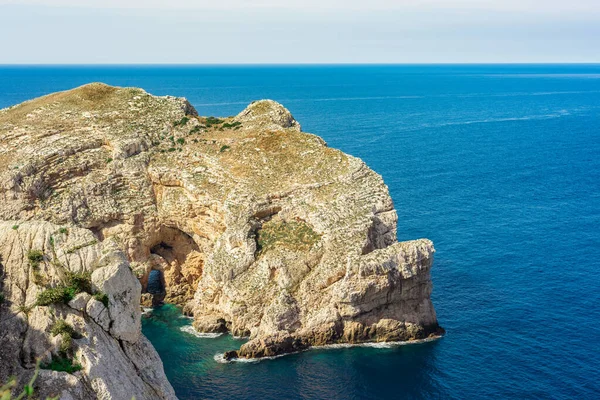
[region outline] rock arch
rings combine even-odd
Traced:
[[[163,225],[150,234],[147,243],[144,247],[144,271],[140,278],[143,294],[143,302],[145,306],[151,305],[155,306],[165,302],[183,305],[188,301],[192,299],[198,282],[202,275],[202,270],[204,263],[204,255],[198,245],[190,235],[175,227]],[[150,278],[153,274],[157,275],[152,278],[161,281],[159,286]],[[162,291],[155,290],[157,286],[161,287]]]

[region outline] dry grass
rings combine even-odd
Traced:
[[[279,218],[275,218],[265,223],[257,232],[257,238],[258,250],[261,254],[271,249],[282,246],[291,250],[298,251],[307,251],[319,241],[321,236],[317,233],[305,222],[300,220],[286,221]]]

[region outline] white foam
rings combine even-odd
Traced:
[[[356,347],[363,347],[383,349],[391,348],[400,346],[431,342],[441,338],[441,336],[437,336],[435,337],[408,341],[386,342],[371,342],[355,344],[343,343],[318,346],[313,346],[305,350],[282,354],[274,356],[250,359],[242,358],[234,358],[230,360],[226,360],[224,357],[224,353],[218,353],[214,355],[214,360],[219,363],[229,363],[233,362],[246,363],[256,363],[265,360],[272,360],[289,355],[296,354],[313,349],[319,350],[340,349]]]
[[[194,320],[193,319],[193,317],[191,316],[184,315],[180,315],[179,318],[184,319]]]
[[[441,337],[433,337],[429,338],[407,341],[385,342],[370,342],[355,344],[344,343],[338,344],[333,344],[311,347],[317,349],[336,349],[356,347],[381,348],[390,348],[408,345],[430,342],[438,339]]]
[[[301,352],[299,350],[298,352],[294,352],[282,354],[274,356],[263,357],[259,358],[234,358],[230,360],[226,360],[224,357],[224,353],[218,353],[214,355],[214,360],[219,363],[229,363],[233,362],[242,363],[257,363],[266,360],[271,360],[283,357],[288,355],[297,354]],[[309,349],[307,349],[302,351],[306,351]]]
[[[141,314],[143,315],[147,315],[152,313],[153,309],[153,308],[144,307]]]
[[[189,326],[184,326],[179,329],[184,332],[195,336],[199,338],[216,338],[222,335],[222,333],[204,333],[196,331],[191,325],[187,325]]]

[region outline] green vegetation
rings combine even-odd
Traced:
[[[215,117],[209,116],[210,117],[206,117],[205,123],[207,128],[211,128],[213,126],[222,124],[225,121],[221,119]]]
[[[5,299],[5,296],[3,292],[0,292],[0,304],[4,303]]]
[[[284,221],[280,219],[274,219],[263,224],[261,229],[257,230],[257,243],[258,251],[262,253],[276,246],[282,246],[292,250],[304,251],[308,250],[319,241],[321,236],[312,229],[308,224],[303,221]]]
[[[81,367],[73,363],[73,360],[71,359],[73,344],[72,340],[82,337],[81,335],[75,331],[75,329],[63,319],[57,319],[51,328],[51,333],[54,337],[60,334],[61,338],[61,343],[59,349],[60,358],[53,358],[51,363],[41,367],[43,368],[61,371],[65,371],[71,373],[80,369]]]
[[[104,306],[108,308],[109,302],[108,296],[104,293],[100,292],[96,292],[93,297],[104,304]]]
[[[230,123],[225,123],[221,126],[224,128],[234,128],[241,127],[241,122],[237,121],[236,122]]]
[[[176,127],[181,126],[185,126],[188,122],[189,121],[189,117],[185,116],[180,120],[175,122],[174,121],[173,126]]]
[[[64,227],[62,227],[59,229],[59,233],[64,234],[68,234],[68,229]]]
[[[230,148],[231,147],[227,145],[223,145],[220,149],[220,152],[223,152]]]
[[[32,250],[34,249],[28,251],[27,256],[29,263],[33,270],[33,280],[35,284],[41,285],[45,283],[45,277],[40,273],[39,268],[40,264],[44,259],[44,255],[42,251],[38,250]],[[53,246],[53,239],[51,236],[51,243]]]
[[[34,269],[38,268],[40,264],[44,259],[44,255],[42,251],[38,250],[33,250],[33,249],[28,251],[27,256],[29,263]]]
[[[57,303],[62,303],[67,304],[71,300],[72,300],[76,293],[69,288],[62,286],[58,286],[56,287],[47,289],[38,294],[36,305],[42,306],[46,306]]]
[[[90,293],[92,292],[91,279],[91,272],[80,272],[76,273],[72,272],[67,272],[67,286],[72,289],[77,293],[85,292]]]
[[[200,125],[196,125],[190,130],[189,134],[192,134],[199,133],[201,129],[205,127],[206,126]]]
[[[176,151],[176,148],[172,147],[168,149],[168,152],[172,152]]]
[[[19,227],[19,225],[13,225],[12,228],[13,230],[17,230]]]
[[[183,138],[178,138],[176,141],[178,144],[183,145],[185,144],[185,139]]]
[[[60,319],[56,321],[55,322],[51,328],[51,333],[53,336],[62,335],[67,335],[72,337],[77,334],[76,333],[73,327],[69,324],[63,319]]]
[[[78,250],[82,249],[83,248],[97,244],[97,240],[92,240],[92,241],[79,245],[75,246],[67,251],[66,253],[69,254],[71,254]]]
[[[67,275],[66,284],[47,289],[40,293],[37,298],[36,305],[43,306],[47,306],[52,304],[61,303],[68,304],[78,293],[85,292],[92,293],[91,282],[91,273],[75,273],[69,272]]]
[[[20,393],[14,397],[12,396],[12,392],[17,383],[16,377],[11,377],[6,384],[0,385],[0,400],[11,400],[34,399],[34,384],[39,374],[40,365],[36,365],[35,373],[28,383],[24,387],[21,393]],[[58,397],[54,398],[46,398],[46,400],[58,400]]]
[[[31,310],[31,306],[21,305],[17,307],[17,310],[20,312],[24,312],[22,313],[28,314]]]
[[[113,161],[113,159],[109,157],[109,158],[106,159],[106,162],[107,164]]]
[[[43,369],[47,369],[55,371],[64,372],[71,374],[78,371],[82,369],[81,365],[74,360],[67,357],[53,357],[51,362],[47,364],[42,364],[41,367]]]

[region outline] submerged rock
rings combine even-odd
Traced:
[[[194,326],[202,332],[230,332],[237,336],[250,336],[250,341],[226,357],[262,357],[302,350],[314,345],[419,339],[441,334],[430,298],[434,245],[427,239],[398,243],[396,238],[397,216],[383,179],[358,159],[328,147],[320,137],[301,132],[300,125],[282,105],[269,100],[256,101],[234,118],[200,117],[185,99],[152,96],[140,89],[91,84],[70,91],[53,94],[0,111],[0,221],[0,252],[3,274],[0,288],[6,300],[0,304],[0,326],[7,335],[0,337],[0,380],[16,373],[23,381],[31,374],[35,359],[53,347],[49,331],[57,313],[81,330],[82,338],[72,341],[82,369],[75,373],[82,384],[69,395],[75,398],[174,398],[153,346],[140,333],[140,297],[146,306],[163,301],[182,305],[186,314],[194,316]],[[91,298],[80,295],[68,304],[34,305],[40,292],[68,283],[69,273],[91,273]],[[147,292],[150,272],[157,271],[163,291],[159,298]],[[24,338],[32,336],[31,326],[36,326],[37,342],[23,353]],[[73,375],[52,375],[52,382],[63,379],[60,395]],[[43,394],[59,394],[42,381]],[[51,309],[53,313],[23,312],[29,309]],[[128,385],[119,385],[116,372],[123,376]]]

